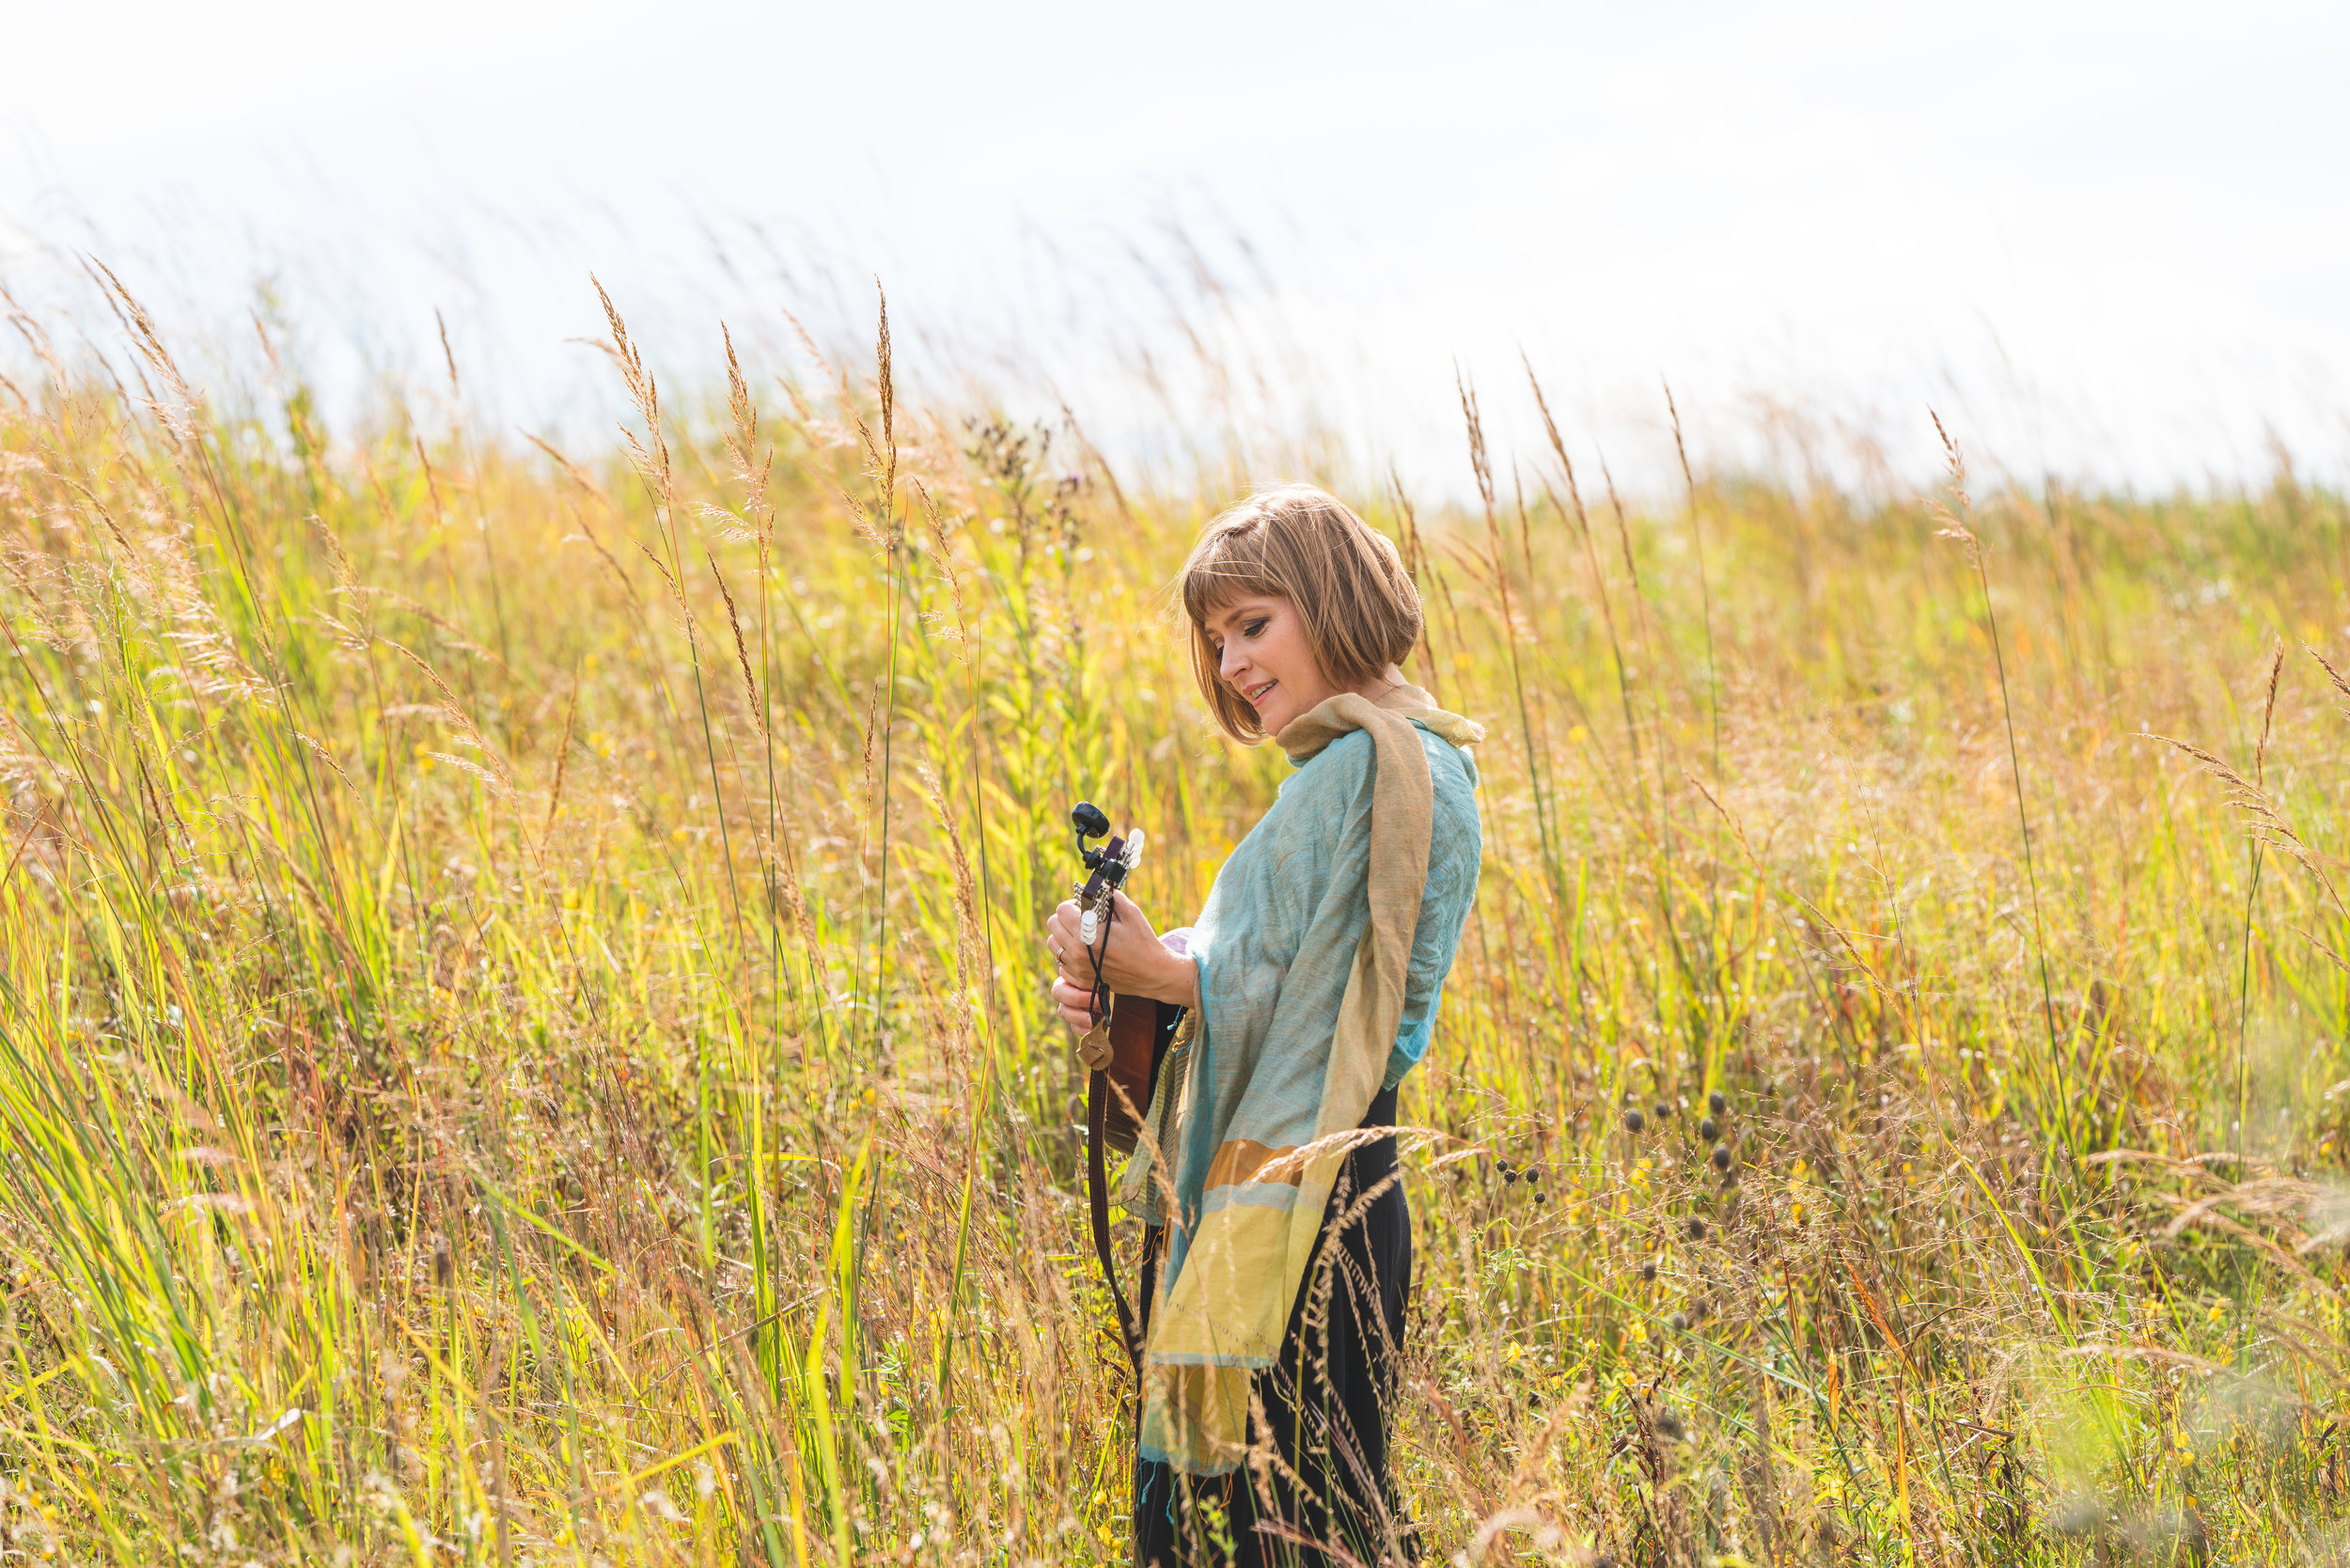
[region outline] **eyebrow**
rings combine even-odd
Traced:
[[[1213,612],[1207,620],[1203,622],[1203,628],[1212,636],[1221,635],[1220,623],[1229,623],[1269,613],[1267,607],[1261,604],[1245,602],[1219,612]]]

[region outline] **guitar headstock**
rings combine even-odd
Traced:
[[[1110,823],[1106,814],[1090,802],[1081,801],[1072,809],[1071,821],[1080,859],[1090,874],[1077,889],[1080,939],[1089,949],[1101,936],[1114,905],[1114,895],[1140,860],[1145,835],[1132,828],[1124,836],[1112,836],[1100,847],[1088,847],[1087,839],[1109,835]],[[1109,1010],[1108,987],[1096,982],[1091,1009],[1097,1021]]]

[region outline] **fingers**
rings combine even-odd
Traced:
[[[1044,939],[1048,953],[1062,975],[1073,979],[1082,977],[1090,965],[1080,938],[1079,912],[1074,902],[1064,902],[1046,921]]]
[[[1122,950],[1131,934],[1117,932],[1121,921],[1114,918],[1098,931],[1089,952],[1082,938],[1081,913],[1074,902],[1064,902],[1046,922],[1045,941],[1048,952],[1060,975],[1082,987],[1089,987],[1096,977],[1095,964],[1100,964],[1100,977],[1116,985],[1119,966],[1110,957],[1114,944]],[[1119,912],[1121,917],[1133,907],[1130,902]]]
[[[1052,989],[1052,998],[1057,1011],[1072,1028],[1082,1034],[1092,1027],[1093,1022],[1090,1011],[1090,989],[1084,985],[1072,983],[1066,980],[1056,980]]]

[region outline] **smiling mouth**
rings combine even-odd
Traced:
[[[1269,681],[1257,687],[1245,690],[1244,694],[1253,706],[1261,706],[1264,697],[1277,684],[1277,681]]]

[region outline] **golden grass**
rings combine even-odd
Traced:
[[[45,384],[0,388],[0,594],[8,646],[0,709],[0,1224],[9,1260],[0,1339],[0,1537],[33,1560],[132,1563],[1106,1563],[1124,1544],[1124,1373],[1083,1232],[1069,1043],[1048,1012],[1032,932],[1073,874],[1064,813],[1083,794],[1152,835],[1137,894],[1155,916],[1186,918],[1284,769],[1216,738],[1185,678],[1162,588],[1214,497],[1117,484],[1075,435],[897,406],[886,363],[770,399],[755,367],[681,417],[612,313],[611,355],[638,412],[621,454],[573,459],[407,422],[329,439],[298,385],[249,416],[196,397],[129,295],[117,295],[139,371],[129,388],[50,354]],[[1419,676],[1494,731],[1481,758],[1489,863],[1429,1062],[1404,1091],[1419,1262],[1398,1466],[1431,1561],[2335,1560],[2342,1541],[2345,914],[2335,897],[2345,720],[2332,712],[2345,602],[2345,507],[2284,474],[2257,495],[2138,500],[2049,492],[1951,499],[1963,551],[1920,499],[1877,508],[1723,474],[1655,511],[1590,508],[1559,432],[1500,478],[1476,434],[1477,509],[1416,518],[1399,494],[1354,496],[1402,539],[1432,607]]]

